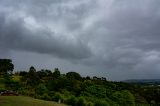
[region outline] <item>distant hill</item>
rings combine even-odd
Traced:
[[[151,84],[160,84],[160,79],[128,79],[130,80],[125,80],[121,82],[132,83],[138,83]]]

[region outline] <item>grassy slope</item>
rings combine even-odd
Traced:
[[[56,103],[51,101],[46,101],[35,99],[29,97],[19,96],[0,96],[0,106],[64,106],[66,105]]]

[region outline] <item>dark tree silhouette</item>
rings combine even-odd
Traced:
[[[0,59],[0,75],[2,75],[11,74],[14,68],[14,64],[13,66],[12,61],[11,59]]]
[[[27,80],[27,84],[28,84],[33,87],[34,86],[38,85],[40,81],[40,80],[36,72],[36,69],[32,66],[31,66],[29,71],[28,74],[27,78],[28,76]]]
[[[53,74],[54,79],[55,78],[59,78],[60,76],[60,72],[58,68],[55,68]]]
[[[67,78],[72,79],[81,80],[82,78],[79,73],[75,72],[68,72],[66,75]]]

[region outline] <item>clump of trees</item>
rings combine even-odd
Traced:
[[[30,67],[28,71],[21,71],[14,73],[16,74],[11,74],[14,68],[14,65],[13,65],[11,60],[0,59],[0,75],[1,73],[0,86],[2,83],[1,84],[2,81],[5,85],[4,89],[13,90],[20,93],[21,95],[25,95],[34,97],[39,99],[55,101],[61,103],[63,103],[74,106],[134,106],[137,104],[157,104],[157,106],[160,102],[158,98],[159,98],[160,92],[160,88],[148,88],[131,84],[129,84],[121,82],[115,82],[107,81],[105,77],[99,78],[95,76],[93,77],[88,76],[86,77],[82,77],[79,73],[75,72],[69,72],[65,74],[61,74],[60,69],[56,68],[52,71],[47,69],[43,69],[38,71],[32,66]],[[5,76],[10,76],[7,80]],[[2,79],[5,79],[4,83]]]

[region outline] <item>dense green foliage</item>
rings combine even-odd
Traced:
[[[7,77],[7,78],[4,76],[0,78],[0,86],[1,90],[3,89],[12,90],[18,92],[22,95],[30,96],[35,98],[63,103],[74,106],[134,106],[138,105],[141,106],[146,105],[146,106],[150,104],[158,105],[160,102],[158,98],[160,98],[160,87],[138,85],[136,84],[129,84],[121,82],[115,82],[107,81],[106,78],[91,77],[87,76],[88,77],[82,77],[79,73],[75,72],[69,72],[65,74],[61,74],[58,68],[55,68],[53,72],[49,70],[44,70],[36,71],[36,70],[32,65],[28,71],[21,71],[17,72],[13,75],[11,77]]]

